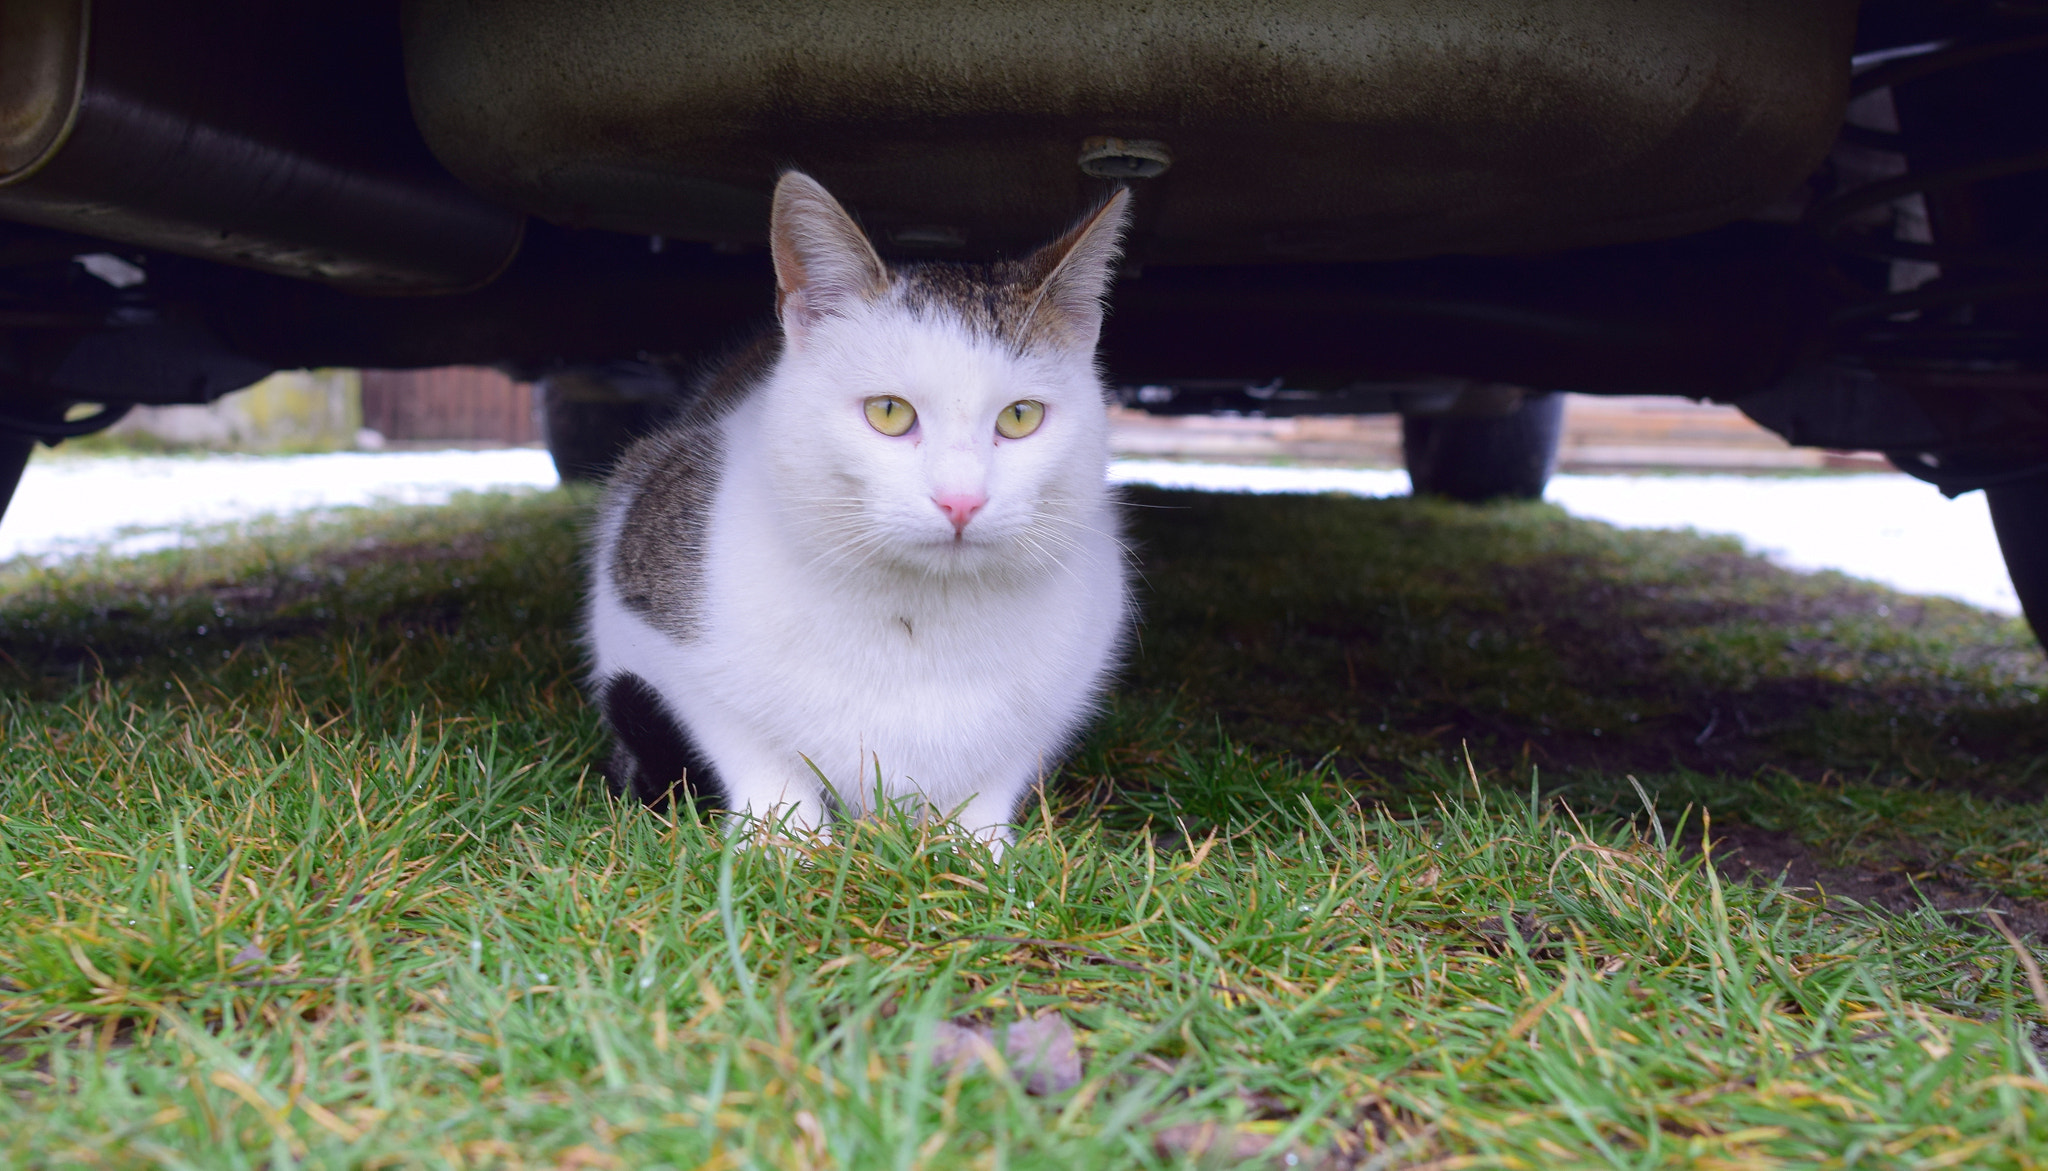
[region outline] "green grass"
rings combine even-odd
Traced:
[[[1772,833],[1821,865],[1946,883],[2023,912],[2048,884],[2043,661],[2019,624],[1834,578],[1780,574],[1719,541],[1607,530],[1544,508],[1140,493],[1133,516],[1146,578],[1144,636],[1111,707],[1000,864],[970,842],[896,819],[767,849],[608,799],[593,770],[604,739],[576,687],[577,532],[589,500],[562,493],[283,525],[171,555],[0,572],[0,1163],[10,1167],[1101,1167],[1237,1163],[1332,1167],[2029,1167],[2048,1160],[2043,1016],[2014,948],[1976,917],[1924,906],[1882,913],[1725,876],[1700,860],[1704,836]],[[1037,1097],[1007,1068],[956,1069],[930,1060],[941,1022],[1006,1022],[1045,1012],[1072,1023],[1085,1058],[1079,1087]]]

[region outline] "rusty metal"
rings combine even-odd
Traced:
[[[1156,178],[1171,167],[1172,155],[1166,144],[1155,140],[1127,139],[1110,136],[1094,136],[1084,142],[1077,161],[1083,173],[1100,179],[1119,180]]]
[[[420,125],[438,158],[480,191],[560,223],[731,244],[761,239],[769,187],[781,167],[809,169],[880,232],[931,222],[960,227],[973,254],[1017,248],[1043,235],[1050,210],[1083,206],[1103,188],[1075,167],[1076,143],[1099,136],[1170,143],[1173,170],[1141,187],[1135,256],[1144,262],[1218,263],[1395,259],[1447,252],[1524,252],[1672,236],[1740,218],[1796,187],[1831,144],[1847,92],[1856,0],[1380,0],[1188,0],[1139,6],[1103,0],[826,0],[796,5],[755,0],[406,0],[406,72]]]
[[[0,6],[0,182],[9,181],[32,170],[48,158],[69,130],[83,83],[87,0],[48,0],[44,2],[12,2]]]
[[[457,290],[483,284],[509,263],[519,244],[523,217],[476,196],[448,177],[421,145],[404,102],[391,11],[325,0],[279,6],[247,0],[9,0],[0,6],[0,218],[373,292],[416,293]]]

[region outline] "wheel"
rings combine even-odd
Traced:
[[[1510,414],[1484,416],[1451,414],[1405,415],[1402,423],[1404,458],[1414,494],[1440,496],[1473,503],[1498,498],[1539,499],[1555,467],[1565,401],[1561,393],[1527,394]]]
[[[0,428],[0,518],[4,518],[7,507],[30,459],[36,439]]]
[[[604,372],[570,371],[544,377],[537,387],[543,436],[560,478],[565,482],[601,482],[625,447],[667,418],[676,403],[673,391],[650,390],[648,381],[609,377]]]
[[[2037,638],[2048,648],[2048,474],[1986,488],[1991,514],[2012,584]]]

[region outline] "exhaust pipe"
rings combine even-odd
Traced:
[[[0,6],[0,218],[334,285],[357,293],[416,294],[459,292],[486,284],[512,262],[523,233],[523,216],[472,194],[435,162],[413,123],[405,87],[396,6],[351,0],[300,0],[290,5],[231,0],[10,0]]]

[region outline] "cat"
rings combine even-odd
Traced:
[[[595,696],[616,744],[606,772],[616,790],[658,804],[680,788],[701,802],[799,831],[828,832],[832,820],[871,813],[877,798],[948,816],[1001,851],[1025,794],[1059,761],[1096,709],[1130,630],[1132,604],[1114,497],[1107,483],[1109,398],[1095,357],[1106,297],[1118,264],[1130,196],[1121,189],[1064,235],[1026,258],[989,264],[885,264],[850,214],[814,179],[793,170],[775,186],[769,225],[779,327],[711,374],[683,414],[621,455],[597,512],[586,629]]]

